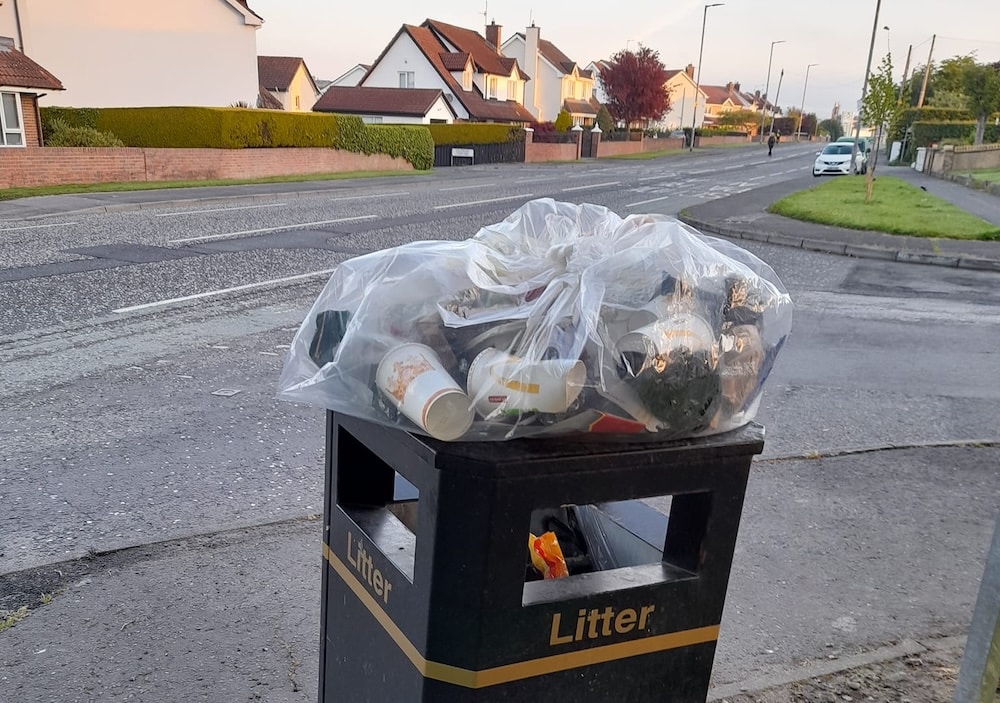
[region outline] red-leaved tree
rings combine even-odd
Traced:
[[[637,51],[621,51],[612,56],[608,65],[600,71],[599,79],[607,96],[607,108],[613,118],[624,123],[629,127],[645,127],[651,121],[659,120],[670,108],[670,97],[666,88],[667,72],[656,51],[640,45]]]

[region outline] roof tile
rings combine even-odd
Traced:
[[[417,89],[331,86],[312,109],[319,112],[331,112],[347,114],[375,114],[405,116],[424,116],[433,105],[444,94],[438,89]]]
[[[6,43],[0,43],[0,85],[13,87],[52,90],[65,90],[61,81],[48,71],[12,46]]]

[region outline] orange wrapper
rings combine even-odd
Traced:
[[[543,579],[563,578],[569,575],[567,566],[556,536],[553,532],[547,532],[538,537],[529,533],[529,549],[534,567],[543,574]]]

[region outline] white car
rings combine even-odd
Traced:
[[[861,173],[864,169],[864,162],[863,155],[860,150],[855,153],[854,165],[851,169],[851,156],[854,145],[850,143],[834,142],[829,144],[818,154],[813,167],[813,175],[817,177],[824,175],[844,175]]]

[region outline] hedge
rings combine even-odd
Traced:
[[[933,122],[917,122],[913,124],[913,139],[908,143],[906,152],[903,156],[904,160],[912,160],[916,148],[939,144],[946,140],[972,144],[974,137],[976,121],[963,121]],[[1000,130],[994,123],[987,123],[983,143],[995,143],[1000,141]]]
[[[954,122],[970,120],[974,118],[969,111],[961,109],[929,107],[909,108],[903,111],[894,124],[890,126],[888,137],[889,143],[903,140],[906,130],[916,122]]]
[[[435,124],[427,125],[434,144],[439,145],[458,146],[476,144],[500,144],[519,141],[524,139],[524,132],[521,126],[506,124],[455,123],[457,124]]]
[[[89,127],[113,134],[131,147],[199,148],[328,147],[369,154],[380,153],[403,157],[418,169],[430,168],[433,162],[433,143],[425,127],[381,126],[377,128],[366,126],[359,117],[317,113],[297,113],[239,108],[167,107],[137,108],[71,108],[47,107],[41,109],[43,129],[57,119],[72,127]]]

